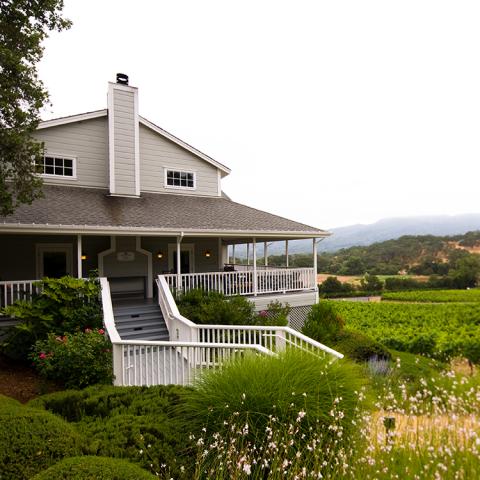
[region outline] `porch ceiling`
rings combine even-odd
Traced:
[[[44,198],[38,199],[30,206],[23,205],[12,216],[0,218],[0,232],[38,232],[109,235],[147,235],[176,236],[182,234],[189,236],[229,237],[239,242],[246,238],[255,237],[270,241],[297,238],[328,237],[328,232],[234,202],[224,197],[206,197],[166,194],[142,193],[140,198],[117,197],[109,196],[107,190],[44,185]]]

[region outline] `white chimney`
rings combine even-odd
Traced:
[[[128,85],[128,75],[117,73],[117,83],[109,82],[108,99],[109,152],[109,187],[111,195],[126,196],[140,196],[139,126],[138,109],[138,89]]]

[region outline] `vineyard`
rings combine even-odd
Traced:
[[[361,332],[375,339],[390,348],[402,351],[426,355],[442,360],[447,360],[456,356],[463,356],[469,359],[474,363],[480,363],[480,303],[433,303],[429,304],[413,303],[398,303],[388,302],[372,303],[342,301],[334,303],[336,311],[344,318],[347,327]],[[410,292],[418,294],[423,292]]]
[[[382,295],[382,300],[392,301],[413,302],[430,302],[434,303],[453,302],[480,302],[480,288],[465,290],[424,290],[397,292],[387,292]]]

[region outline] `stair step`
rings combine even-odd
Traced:
[[[134,322],[125,322],[120,324],[116,323],[116,327],[119,332],[132,329],[152,327],[162,328],[166,330],[166,326],[164,322],[162,322],[158,320],[150,320]]]
[[[133,339],[145,340],[152,335],[169,337],[168,331],[164,329],[158,328],[147,328],[140,330],[131,330],[119,333],[122,339]]]
[[[149,341],[169,341],[169,336],[164,334],[153,332],[155,333],[150,333],[145,335],[140,338],[136,336],[125,335],[121,338],[124,340],[137,340],[141,342],[142,340]]]
[[[121,315],[114,315],[115,321],[117,323],[125,323],[148,320],[152,320],[157,319],[158,321],[163,323],[164,321],[163,317],[160,312],[150,312],[152,313],[144,314]]]
[[[139,305],[137,306],[121,306],[113,308],[114,315],[122,315],[135,314],[144,313],[157,312],[161,312],[161,311],[158,305]]]

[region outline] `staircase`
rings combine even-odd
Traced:
[[[118,300],[113,303],[113,311],[116,328],[121,339],[127,340],[169,341],[169,333],[167,328],[161,311],[158,304],[151,301],[139,299],[139,300],[131,299],[127,301]]]

